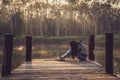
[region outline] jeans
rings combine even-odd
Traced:
[[[87,51],[82,51],[78,53],[77,52],[76,57],[82,61],[86,60],[87,55],[86,52]],[[68,50],[66,53],[61,56],[62,57],[70,57],[71,55],[71,50]]]

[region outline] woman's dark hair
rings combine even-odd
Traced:
[[[73,59],[74,59],[77,53],[78,47],[78,43],[76,41],[72,41],[70,42],[71,50],[71,54]]]

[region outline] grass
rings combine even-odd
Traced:
[[[46,44],[69,44],[70,41],[75,40],[73,41],[78,41],[82,39],[83,40],[86,42],[86,35],[85,37],[81,36],[78,37],[77,35],[77,37],[73,36],[65,37],[67,36],[61,37],[51,37],[53,36],[49,37],[45,37],[33,36],[33,43],[38,44],[38,43],[43,44],[41,43]]]
[[[22,51],[15,51],[13,52],[12,61],[12,69],[14,69],[20,65],[25,62],[25,53]]]
[[[102,50],[97,51],[99,50],[95,51],[95,60],[101,64],[101,65],[105,66],[105,52]]]
[[[96,57],[96,61],[103,65],[104,67],[105,65],[105,35],[99,35],[95,37],[97,39],[95,40],[96,42],[95,41],[96,46],[95,53]],[[115,75],[120,75],[120,53],[119,55],[120,51],[120,35],[118,34],[114,34],[114,35],[113,39],[114,37],[113,41],[114,40],[113,44],[113,48],[114,62],[113,60],[114,64],[114,71]]]
[[[12,58],[13,59],[12,62],[12,69],[16,68],[17,67],[22,64],[25,60],[25,56],[24,58],[25,55],[22,53],[18,52],[14,52]],[[0,58],[0,71],[1,73],[2,63],[3,55],[1,53]]]

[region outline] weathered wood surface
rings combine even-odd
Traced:
[[[93,62],[87,61],[81,62],[71,61],[61,62],[50,59],[35,59],[30,63],[31,62],[27,62],[23,64],[19,67],[17,69],[13,70],[11,75],[7,77],[0,79],[1,80],[120,80],[115,77],[107,74],[105,74],[104,69],[102,66]]]

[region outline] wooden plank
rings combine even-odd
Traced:
[[[117,78],[108,74],[105,74],[104,68],[100,65],[94,62],[88,61],[79,62],[73,61],[68,61],[62,62],[56,61],[52,59],[47,60],[45,59],[36,59],[32,60],[32,62],[27,62],[23,64],[19,67],[17,69],[13,70],[11,75],[7,77],[0,79],[3,80],[117,80]]]

